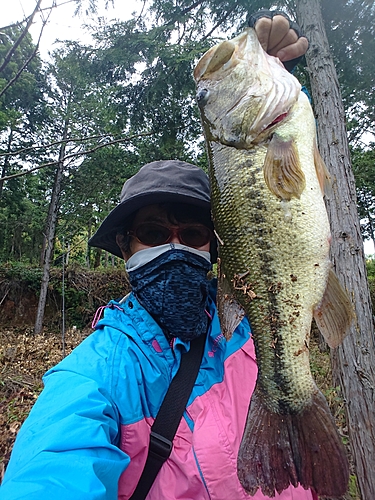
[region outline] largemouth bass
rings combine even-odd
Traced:
[[[328,345],[335,347],[342,341],[353,317],[351,302],[332,271],[329,259],[330,229],[324,201],[324,188],[329,185],[329,175],[317,150],[315,122],[309,101],[295,78],[285,70],[280,61],[264,52],[253,29],[248,30],[230,41],[225,41],[210,49],[197,64],[194,75],[197,85],[197,100],[200,110],[209,159],[213,217],[219,243],[221,294],[220,315],[223,330],[229,337],[236,321],[233,315],[241,316],[241,309],[249,316],[255,346],[259,372],[238,457],[238,476],[245,490],[253,496],[259,487],[270,498],[292,485],[300,484],[324,496],[341,496],[347,489],[349,470],[345,452],[326,401],[312,378],[309,361],[309,340],[313,316]]]

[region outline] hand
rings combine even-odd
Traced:
[[[262,10],[251,16],[249,22],[249,26],[254,27],[260,42],[264,50],[270,54],[279,58],[284,63],[289,61],[290,63],[284,64],[289,71],[291,71],[308,49],[308,42],[307,38],[301,35],[299,26],[288,18],[284,13],[277,11]]]

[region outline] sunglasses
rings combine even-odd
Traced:
[[[135,229],[129,230],[127,234],[136,238],[142,244],[152,247],[168,243],[176,236],[182,244],[190,247],[197,248],[204,246],[214,239],[214,233],[206,226],[199,224],[187,224],[174,228],[157,223],[147,222],[138,225]]]

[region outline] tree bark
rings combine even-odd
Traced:
[[[310,75],[315,112],[316,113],[319,148],[332,177],[332,192],[326,202],[331,224],[332,241],[331,250],[332,261],[339,279],[351,296],[356,309],[356,317],[350,332],[343,344],[332,353],[332,361],[334,376],[340,383],[345,401],[350,442],[355,464],[358,484],[362,500],[375,500],[375,413],[374,409],[375,393],[375,349],[373,319],[359,219],[356,204],[355,182],[351,167],[345,119],[345,114],[337,76],[325,31],[319,0],[297,0],[297,18],[302,30],[309,39],[310,45],[306,58]]]
[[[91,256],[91,248],[87,243],[86,248],[86,264],[87,268],[90,268]],[[90,218],[88,223],[87,234],[87,241],[89,241],[91,237],[92,229],[92,219]]]
[[[61,191],[61,185],[63,176],[67,134],[68,127],[68,123],[66,120],[63,133],[63,141],[60,147],[59,155],[52,195],[50,203],[46,226],[43,265],[43,270],[40,293],[36,317],[34,329],[34,334],[39,334],[42,330],[48,287],[50,276],[50,267],[57,222],[58,214],[58,210]]]
[[[66,257],[65,264],[67,268],[69,264],[70,254],[71,246],[70,242],[67,243]]]
[[[2,197],[4,185],[4,180],[1,179],[3,176],[4,178],[7,173],[10,162],[9,161],[9,154],[11,150],[11,147],[13,139],[13,132],[14,134],[13,128],[11,128],[9,134],[7,144],[7,151],[8,155],[6,157],[5,155],[4,163],[2,169],[0,181],[0,198]]]

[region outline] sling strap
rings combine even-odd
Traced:
[[[173,445],[173,440],[185,409],[197,376],[202,359],[206,337],[205,334],[190,342],[190,349],[182,355],[180,366],[168,389],[151,429],[149,448],[147,459],[141,476],[137,486],[130,500],[144,500],[146,497],[160,469],[171,453]]]

